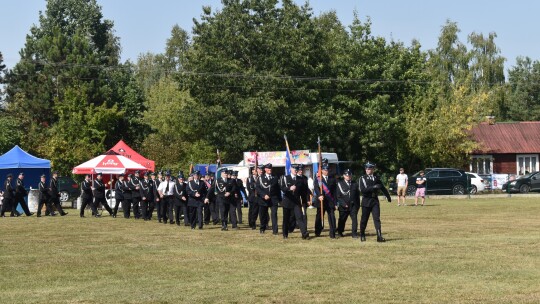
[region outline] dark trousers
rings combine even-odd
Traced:
[[[174,198],[172,196],[170,197],[163,197],[161,200],[161,212],[164,225],[165,224],[166,224],[168,220],[172,223],[174,222],[173,213]]]
[[[325,207],[323,215],[327,214],[328,221],[329,225],[329,235],[331,238],[335,238],[336,227],[335,210],[335,209],[329,207]],[[317,208],[317,213],[315,221],[315,232],[316,236],[319,236],[323,229],[321,217],[321,212],[320,208]]]
[[[198,226],[201,230],[203,227],[203,207],[200,203],[198,206],[189,206],[189,221],[191,224],[191,228],[194,229],[198,223]]]
[[[124,205],[124,199],[115,199],[115,205],[113,209],[113,213],[116,217],[119,208],[121,204],[123,209]]]
[[[271,216],[272,228],[273,234],[278,234],[278,202],[276,201],[272,203],[271,210]]]
[[[62,215],[64,215],[66,214],[63,209],[61,205],[60,201],[58,197],[55,197],[51,198],[49,203],[51,208],[49,212],[50,213],[52,213],[53,209],[53,207],[57,209],[56,210]],[[47,214],[47,211],[46,212]]]
[[[190,219],[189,214],[189,210],[187,201],[185,201],[175,198],[174,201],[175,209],[174,207],[176,222],[177,220],[177,224],[180,224],[180,215],[183,214],[184,216],[184,224],[185,226],[189,226],[191,222]]]
[[[150,204],[149,209],[149,216],[150,220],[153,216],[153,213],[155,209],[157,214],[158,220],[161,219],[160,210],[160,206],[161,204],[159,200],[158,199],[154,199]]]
[[[350,215],[352,223],[352,236],[355,237],[358,235],[358,216],[359,208],[360,208],[359,204],[355,204],[357,205],[353,205],[351,209]]]
[[[16,195],[12,206],[12,212],[14,213],[18,212],[16,210],[18,204],[21,204],[21,206],[24,212],[28,217],[29,215],[30,217],[31,213],[29,210],[28,205],[24,198],[24,197]]]
[[[242,210],[243,206],[243,200],[241,199],[237,199],[236,201],[235,199],[236,207],[235,213],[236,211],[237,215],[237,220],[239,224],[242,224],[243,222],[242,218],[243,218]]]
[[[84,212],[85,208],[89,205],[92,211],[92,215],[97,215],[98,213],[96,206],[93,202],[93,198],[91,197],[87,197],[89,198],[82,198],[82,202],[80,212],[80,216],[84,216]]]
[[[373,216],[373,220],[376,231],[377,231],[381,230],[380,211],[380,207],[379,203],[377,203],[369,207],[362,206],[362,211],[360,227],[360,232],[361,234],[365,233],[365,232],[370,215],[371,213]]]
[[[206,202],[203,206],[204,224],[208,225],[210,223],[211,215],[210,208],[209,204],[206,204]]]
[[[233,202],[228,200],[229,199],[222,198],[218,198],[217,201],[219,206],[221,217],[222,227],[227,227],[228,223],[229,214],[231,214],[231,222],[234,228],[235,227],[237,226],[236,218],[236,214],[233,211],[236,206],[230,202]]]
[[[140,205],[140,209],[142,218],[146,220],[150,219],[149,218],[148,210],[149,204],[150,202],[147,200],[141,200]]]
[[[141,216],[139,205],[140,201],[141,201],[141,197],[134,197],[133,196],[132,201],[133,214],[136,219],[139,219]]]
[[[113,213],[113,212],[109,205],[108,205],[107,201],[105,197],[101,197],[103,198],[95,198],[94,200],[94,204],[96,207],[96,209],[99,205],[101,202],[101,204],[109,213],[111,216]]]
[[[339,215],[337,231],[339,233],[343,233],[345,228],[346,222],[351,213],[351,210],[349,209],[345,209],[339,208]]]
[[[269,220],[269,206],[259,205],[259,212],[260,226],[260,230],[264,232],[267,228],[267,227]]]
[[[249,202],[248,217],[248,223],[251,228],[256,228],[256,222],[259,215],[259,204],[254,200]]]
[[[291,216],[295,216],[295,224],[297,224],[302,234],[302,236],[306,236],[307,234],[307,227],[304,222],[303,217],[302,211],[301,207],[298,205],[292,209],[286,208],[282,208],[283,210],[283,221],[282,232],[284,237],[288,237],[288,234],[290,230],[291,220]]]
[[[13,199],[11,198],[3,198],[3,202],[2,207],[0,211],[0,216],[4,216],[5,212],[7,211],[11,212],[11,216],[12,215],[14,214],[12,210],[12,203]]]
[[[131,198],[127,198],[123,200],[122,201],[122,206],[124,217],[125,218],[127,219],[130,218],[131,208]]]
[[[50,214],[52,211],[52,207],[49,200],[45,198],[44,199],[40,199],[38,203],[37,214],[39,216],[41,215],[41,211],[44,204],[46,207],[46,212],[48,211]]]
[[[212,199],[214,200],[210,200],[209,205],[208,203],[212,221],[215,224],[219,223],[220,219],[219,212],[220,214],[219,209],[216,199]]]

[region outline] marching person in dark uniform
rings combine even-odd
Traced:
[[[98,212],[96,207],[93,201],[93,192],[92,194],[93,188],[92,183],[90,175],[86,174],[85,179],[81,184],[82,195],[81,196],[82,202],[80,212],[80,217],[85,217],[84,214],[85,209],[87,205],[91,205],[90,206],[92,210],[92,215],[96,217],[100,217],[101,216]]]
[[[381,191],[386,197],[388,202],[391,202],[391,198],[387,190],[382,183],[378,176],[374,176],[373,172],[376,165],[368,161],[365,165],[365,170],[366,174],[359,179],[359,188],[362,195],[362,211],[360,227],[360,238],[362,242],[366,241],[365,235],[365,231],[370,214],[373,214],[373,220],[377,235],[377,242],[384,242],[387,241],[383,238],[381,230],[380,213],[380,206],[378,196],[378,192]]]
[[[214,174],[210,172],[210,180],[207,181],[207,187],[210,186],[208,189],[207,195],[205,201],[208,199],[208,203],[206,204],[207,206],[208,204],[211,215],[211,220],[212,218],[213,225],[217,225],[220,221],[219,211],[219,207],[217,202],[217,198],[216,181],[214,178]]]
[[[135,219],[139,219],[141,216],[139,206],[141,200],[139,175],[140,171],[138,170],[137,170],[131,180],[129,184],[129,186],[132,192],[131,194],[132,200],[132,204],[133,212]]]
[[[113,212],[109,205],[108,204],[105,195],[105,185],[103,182],[102,177],[102,173],[98,173],[93,183],[93,187],[94,203],[95,207],[98,208],[100,203],[105,209],[109,212],[110,216],[113,216]]]
[[[221,177],[216,180],[215,187],[215,194],[217,203],[219,207],[220,211],[222,226],[221,231],[228,231],[228,219],[230,211],[231,204],[236,189],[236,185],[231,179],[227,178],[227,170],[221,170]],[[233,224],[232,222],[233,227],[236,227],[236,215],[232,216]],[[208,196],[212,194],[207,194],[206,203],[208,203],[210,198]]]
[[[174,198],[173,199],[174,192],[175,182],[171,180],[171,175],[168,170],[165,174],[165,180],[159,184],[158,192],[160,196],[163,220],[163,223],[166,224],[168,219],[170,220],[170,224],[174,224],[174,221],[172,217],[172,214],[168,214],[168,210],[173,210],[168,206],[172,206]]]
[[[58,189],[58,171],[53,171],[51,180],[50,181],[49,188],[50,207],[54,206],[60,214],[62,216],[64,216],[68,214],[68,213],[64,211],[61,205],[60,198],[60,193]],[[50,210],[50,214],[54,216],[53,212],[52,207]]]
[[[151,174],[151,178],[153,185],[152,189],[153,193],[154,202],[152,203],[150,207],[149,214],[150,218],[152,218],[154,209],[156,210],[158,220],[161,224],[162,219],[161,210],[161,202],[159,194],[157,190],[161,181],[162,177],[162,173],[161,170],[158,174],[158,178],[156,178],[156,176],[154,172]]]
[[[264,166],[260,165],[259,168],[252,167],[250,171],[251,171],[252,175],[248,177],[247,182],[247,188],[249,193],[248,198],[249,205],[248,214],[248,223],[252,230],[256,230],[256,223],[259,213],[259,205],[256,190],[260,174],[262,176],[262,171]]]
[[[186,227],[188,224],[188,216],[186,216],[187,212],[188,195],[187,194],[185,179],[184,175],[181,170],[178,174],[177,181],[175,184],[173,193],[174,199],[174,205],[172,209],[168,213],[168,217],[172,218],[174,210],[175,220],[177,225],[181,227],[181,222],[180,213],[184,214],[184,220]]]
[[[211,217],[213,213],[210,208],[211,201],[210,200],[208,204],[204,204],[203,209],[204,219],[204,223],[205,225],[209,225]],[[203,181],[206,185],[207,191],[213,190],[212,184],[213,182],[211,176],[211,172],[207,171],[204,177]]]
[[[287,240],[290,229],[289,226],[291,223],[291,212],[295,217],[295,222],[300,228],[303,239],[307,239],[309,235],[307,231],[307,227],[303,219],[302,206],[301,198],[305,196],[305,189],[299,185],[303,182],[301,179],[297,177],[297,166],[293,165],[290,170],[290,175],[286,175],[281,178],[280,181],[281,190],[284,194],[282,202],[283,216],[283,224],[282,228],[283,238]]]
[[[149,210],[149,206],[150,204],[153,200],[153,192],[152,188],[153,184],[149,178],[149,173],[145,171],[143,180],[140,181],[140,186],[141,204],[140,209],[143,220],[146,221],[150,220]]]
[[[198,223],[198,229],[203,229],[203,206],[205,203],[205,199],[207,192],[206,184],[200,180],[200,171],[193,171],[193,180],[187,184],[187,192],[189,197],[188,201],[189,213],[189,220],[191,225],[191,229],[195,229],[196,224]],[[233,228],[235,226],[233,223]]]
[[[297,178],[301,180],[297,183],[297,187],[302,190],[299,192],[303,193],[303,197],[301,197],[303,212],[303,216],[304,222],[307,228],[307,209],[311,204],[310,195],[311,197],[311,191],[309,188],[308,181],[308,177],[304,175],[303,174],[304,165],[300,164],[298,165],[297,166]],[[296,225],[289,226],[293,228],[296,227],[294,226]]]
[[[17,212],[16,209],[19,203],[21,206],[26,216],[31,216],[34,214],[29,211],[28,204],[26,203],[25,198],[28,194],[28,192],[24,186],[23,180],[24,178],[24,173],[20,172],[16,184],[14,200],[13,207],[12,205],[13,212]]]
[[[236,209],[235,211],[237,214],[237,218],[238,224],[243,224],[242,215],[243,217],[242,210],[245,198],[247,198],[246,190],[241,179],[238,178],[238,171],[233,171],[232,174],[231,178],[236,182],[236,191],[234,197],[236,205]]]
[[[343,234],[347,220],[350,214],[352,222],[352,237],[357,239],[358,223],[357,215],[360,207],[360,205],[358,185],[352,179],[352,173],[348,168],[343,174],[344,179],[339,181],[337,184],[336,192],[339,216],[337,232],[340,237],[344,236]]]
[[[278,183],[278,179],[272,175],[272,163],[265,164],[265,174],[259,177],[259,182],[257,185],[257,192],[259,199],[260,207],[260,234],[264,233],[267,227],[269,221],[268,216],[268,208],[271,208],[272,231],[274,235],[278,235],[277,211],[281,193],[281,190]]]
[[[122,173],[123,174],[119,174],[118,179],[115,184],[115,205],[113,209],[113,217],[116,218],[117,214],[120,204],[124,205],[124,195],[123,190],[125,186],[124,174]]]
[[[9,210],[11,213],[10,217],[19,216],[17,212],[14,213],[13,208],[14,191],[13,187],[12,182],[13,175],[9,172],[6,179],[4,183],[3,202],[3,204],[0,213],[0,217],[5,217],[5,210]]]
[[[313,204],[317,209],[317,213],[315,223],[315,233],[317,237],[320,236],[323,227],[323,223],[321,217],[321,208],[323,208],[323,217],[325,212],[328,214],[329,234],[330,238],[335,238],[336,226],[335,211],[337,207],[335,200],[336,186],[336,182],[334,178],[328,176],[328,172],[329,168],[327,164],[323,164],[321,168],[322,173],[322,177],[319,177],[314,180],[314,190],[317,200]],[[320,193],[321,178],[322,180],[322,193]]]
[[[188,198],[187,185],[183,171],[179,171],[177,180],[175,182],[175,192],[174,196],[175,196],[173,205],[170,206],[171,210],[171,217],[174,211],[176,222],[177,225],[181,226],[181,215],[183,216],[184,222],[184,226],[190,226],[190,222],[188,204]],[[181,190],[184,192],[180,195]],[[186,199],[182,199],[183,196]]]
[[[130,186],[131,180],[133,176],[134,175],[130,174],[128,176],[127,174],[127,179],[121,183],[120,187],[123,193],[123,195],[124,199],[122,203],[122,207],[125,219],[130,219],[132,200],[132,191]]]
[[[46,177],[45,175],[41,175],[40,180],[40,182],[38,186],[39,190],[38,204],[37,213],[37,217],[41,217],[41,211],[44,204],[46,207],[46,211],[52,214],[52,208],[50,202],[49,189],[46,185]]]

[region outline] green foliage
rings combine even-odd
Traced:
[[[527,57],[519,57],[514,67],[509,70],[508,95],[508,111],[506,119],[521,121],[532,120],[540,120],[540,61],[533,61]]]

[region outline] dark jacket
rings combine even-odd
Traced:
[[[91,181],[88,181],[84,180],[81,184],[82,198],[85,199],[90,199],[93,197]]]
[[[251,175],[247,180],[247,189],[249,193],[247,198],[249,202],[256,202],[257,199],[256,194],[256,190],[259,177]]]
[[[158,201],[160,198],[159,194],[157,189],[158,189],[160,182],[160,180],[156,178],[153,180],[151,180],[153,185],[152,187],[153,195],[153,199],[156,201]]]
[[[178,179],[175,183],[174,189],[173,190],[174,202],[176,205],[187,204],[188,200],[187,188],[187,184],[182,182],[179,182]],[[185,198],[186,200],[182,199]]]
[[[208,188],[207,190],[206,184],[202,181],[197,181],[193,180],[187,183],[187,189],[186,189],[189,197],[188,202],[188,206],[194,207],[198,207],[200,205],[204,204],[204,198],[206,197]],[[197,193],[199,193],[200,197],[196,197]]]
[[[120,186],[123,191],[123,194],[124,200],[131,200],[132,198],[132,191],[130,185],[130,181],[124,180],[124,181]]]
[[[281,198],[281,190],[278,183],[278,178],[274,176],[267,177],[265,173],[259,178],[259,182],[257,185],[257,194],[260,199],[259,202],[261,205],[270,207],[277,204]],[[264,198],[267,194],[271,199],[265,200]]]
[[[118,200],[124,200],[123,185],[125,182],[125,180],[120,181],[119,179],[115,184],[115,199]]]
[[[236,182],[235,199],[239,200],[243,200],[243,197],[247,198],[246,188],[244,187],[243,182],[242,180],[237,178],[238,179],[233,179],[234,182]]]
[[[236,191],[236,183],[231,179],[224,180],[221,177],[217,179],[216,183],[214,183],[214,193],[217,198],[222,202],[226,203],[230,203],[233,198],[234,198],[234,194]],[[224,196],[227,192],[231,194],[227,197]],[[208,197],[212,195],[207,195],[207,199]]]
[[[140,187],[139,192],[142,199],[143,196],[146,200],[147,201],[153,201],[153,188],[152,190],[153,185],[152,181],[150,179],[146,180],[147,179],[144,179],[140,180]]]
[[[27,190],[25,189],[23,180],[22,180],[18,178],[16,182],[15,195],[15,197],[19,197],[19,198],[27,196],[28,194]]]
[[[280,182],[281,190],[283,193],[282,207],[290,209],[294,208],[296,205],[300,206],[303,201],[302,201],[306,196],[305,191],[307,190],[302,186],[303,182],[303,178],[296,176],[287,175],[281,177]],[[296,187],[294,191],[291,190],[292,185]]]
[[[50,191],[51,190],[47,187],[46,186],[45,182],[41,182],[40,180],[39,187],[39,201],[48,201],[50,197],[49,195]]]
[[[6,179],[4,185],[4,193],[3,197],[9,199],[13,198],[14,196],[14,190],[12,185],[12,181],[10,179]]]
[[[324,204],[326,208],[330,208],[335,209],[336,203],[336,182],[335,178],[331,177],[327,177],[326,183],[323,176],[323,190],[322,194],[324,197]],[[315,178],[314,183],[314,192],[315,198],[313,206],[320,208],[320,201],[317,197],[321,196],[319,178]],[[324,191],[326,187],[327,191]]]
[[[60,196],[60,194],[58,188],[58,180],[54,178],[51,178],[49,186],[49,194],[50,198],[59,198]]]
[[[341,210],[350,210],[354,206],[358,208],[360,203],[359,194],[359,189],[357,183],[351,180],[349,184],[346,180],[341,180],[337,183],[336,192],[336,197],[338,208]]]
[[[131,197],[134,198],[139,198],[141,197],[140,190],[140,181],[137,177],[133,177],[129,183],[128,181],[128,186],[130,187],[131,191]],[[139,189],[137,189],[138,187]]]
[[[387,189],[384,186],[378,176],[373,175],[374,180],[370,179],[368,175],[363,175],[359,180],[359,188],[362,195],[362,207],[371,207],[379,203],[378,194],[379,196],[379,191],[383,193],[386,197],[389,202],[391,199]]]
[[[93,194],[96,199],[100,199],[105,198],[105,185],[102,180],[95,179],[93,183],[93,187],[96,189],[93,192]]]

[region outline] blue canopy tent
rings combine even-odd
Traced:
[[[41,175],[45,174],[47,178],[47,182],[49,181],[50,173],[50,161],[33,156],[22,150],[19,146],[15,146],[11,150],[0,156],[0,179],[3,183],[8,173],[13,173],[13,186],[15,186],[15,182],[20,172],[24,172],[24,183],[26,188],[31,188],[37,189],[39,184]]]

